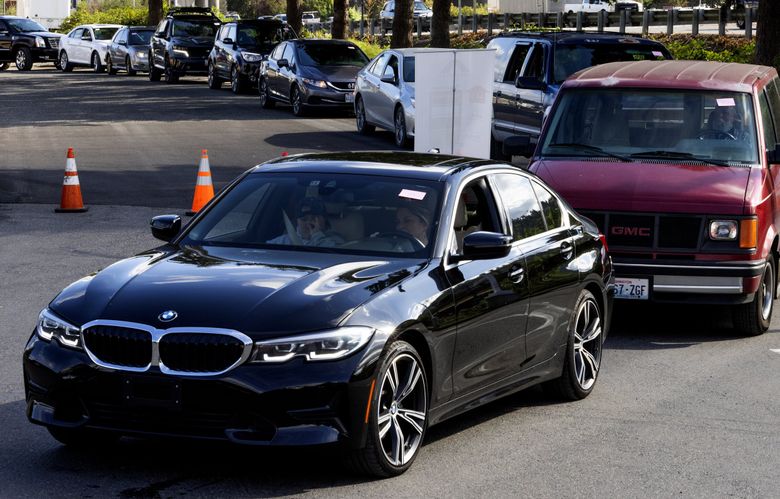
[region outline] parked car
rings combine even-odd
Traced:
[[[275,19],[247,20],[225,24],[220,28],[208,60],[208,84],[211,89],[220,89],[223,81],[230,81],[232,92],[237,93],[243,92],[247,87],[256,85],[261,61],[268,56],[274,47],[283,40],[295,38],[294,32],[284,23]]]
[[[61,35],[49,32],[45,27],[32,20],[13,16],[0,16],[0,71],[8,68],[10,62],[14,62],[19,71],[27,71],[32,69],[34,63],[45,62],[53,62],[58,65],[58,52]]]
[[[769,328],[777,286],[780,222],[780,85],[775,69],[761,66],[694,61],[643,61],[606,64],[580,72],[564,83],[538,144],[529,169],[562,194],[577,210],[595,221],[606,236],[615,261],[617,298],[691,304],[709,304],[732,307],[735,330],[745,335],[759,335]],[[706,313],[691,307],[689,313]]]
[[[67,287],[43,310],[25,348],[23,364],[28,418],[63,443],[103,445],[123,435],[195,437],[264,446],[339,445],[359,469],[378,476],[399,475],[411,466],[431,425],[540,382],[566,400],[582,399],[593,391],[602,363],[602,345],[611,323],[611,262],[596,226],[576,213],[538,179],[513,166],[449,156],[359,152],[296,156],[268,162],[242,175],[213,200],[183,230],[177,214],[152,218],[152,233],[167,244],[114,264]]]
[[[158,81],[163,77],[165,82],[170,84],[178,82],[180,77],[188,75],[207,75],[208,57],[214,45],[214,38],[222,22],[208,8],[188,7],[180,7],[169,10],[165,18],[158,25],[150,43],[149,59],[150,63],[149,81]]]
[[[296,116],[303,116],[309,106],[352,108],[353,94],[357,73],[369,60],[360,48],[352,42],[341,40],[296,39],[281,43],[274,49],[269,58],[261,62],[258,86],[262,108],[270,108],[278,101],[291,104],[293,112]]]
[[[413,8],[413,18],[415,19],[419,18],[429,22],[433,16],[433,12],[423,1],[414,1]],[[384,4],[382,9],[380,12],[380,20],[392,20],[394,17],[395,0],[390,0]]]
[[[507,137],[519,134],[530,135],[533,143],[539,135],[545,114],[552,104],[560,86],[567,77],[584,68],[613,61],[672,59],[671,54],[661,43],[639,37],[624,35],[574,32],[542,33],[512,32],[500,35],[489,42],[487,48],[496,50],[493,92],[493,105],[494,115],[492,128],[491,157],[506,159],[502,152],[502,144]]]
[[[154,27],[136,27],[125,27],[117,31],[109,46],[106,61],[107,71],[109,75],[114,75],[120,70],[125,70],[129,76],[133,76],[139,71],[149,71],[148,57],[150,40],[154,33]]]
[[[285,14],[277,14],[272,17],[286,23],[287,21],[287,15]]]
[[[105,71],[105,64],[108,47],[114,35],[123,26],[107,24],[79,25],[60,39],[59,64],[62,71],[69,72],[76,66],[91,66],[94,72],[99,73]]]
[[[407,146],[410,138],[414,136],[415,126],[415,54],[427,49],[390,49],[381,53],[376,57],[358,73],[355,88],[354,103],[357,131],[362,134],[371,134],[377,127],[394,132],[395,144],[400,147]]]

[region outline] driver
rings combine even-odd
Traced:
[[[334,231],[330,230],[330,224],[326,217],[326,208],[324,203],[321,199],[313,197],[306,197],[300,202],[297,213],[297,221],[296,234],[300,240],[300,244],[306,246],[333,247],[344,243],[344,238]],[[269,244],[296,245],[296,241],[289,233],[285,233],[268,241]]]
[[[432,215],[432,211],[426,206],[420,202],[412,201],[401,203],[396,212],[396,229],[406,233],[418,240],[427,247],[428,241],[428,231]]]
[[[742,124],[741,119],[737,111],[735,106],[718,106],[710,113],[707,125],[707,130],[725,133],[737,138],[741,135],[742,129]]]

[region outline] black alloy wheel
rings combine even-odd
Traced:
[[[69,63],[69,59],[65,50],[60,52],[59,62],[61,71],[66,72],[72,72],[73,68],[72,64]]]
[[[28,71],[32,69],[33,64],[32,59],[32,55],[30,49],[26,47],[20,47],[16,52],[15,59],[15,63],[17,70],[22,71]]]
[[[549,389],[554,395],[562,399],[571,401],[583,399],[591,393],[596,382],[601,364],[603,340],[603,328],[602,311],[593,294],[587,290],[582,290],[574,308],[569,328],[569,338],[566,350],[562,374],[559,378],[546,383],[545,387]]]
[[[290,100],[292,107],[293,114],[298,117],[302,117],[306,113],[301,94],[297,86],[293,86],[290,92]]]
[[[398,476],[410,467],[417,455],[423,441],[428,421],[428,403],[427,380],[425,366],[418,353],[412,345],[404,341],[396,341],[389,346],[373,383],[368,418],[368,433],[365,447],[351,454],[350,464],[360,472],[380,477]]]
[[[233,65],[231,72],[231,89],[234,94],[239,94],[244,92],[245,86],[241,79],[240,72],[237,65]]]
[[[133,69],[130,57],[126,56],[125,65],[128,76],[135,76],[138,72],[134,69]]]
[[[270,109],[275,106],[275,102],[271,96],[269,91],[267,79],[261,77],[258,83],[258,90],[260,98],[260,103],[262,108],[266,109]]]
[[[97,52],[93,52],[91,59],[91,64],[94,72],[97,73],[101,73],[104,71],[104,67]]]
[[[208,70],[208,78],[207,76],[208,87],[211,89],[216,90],[220,89],[222,85],[222,81],[216,73],[216,69],[214,65],[209,61]]]
[[[113,64],[113,62],[110,56],[111,55],[107,55],[106,60],[106,70],[108,75],[116,75],[118,71],[116,67]]]
[[[174,84],[178,82],[179,76],[169,64],[166,64],[163,76],[166,84]]]
[[[747,336],[757,336],[762,334],[767,331],[770,325],[773,311],[774,296],[776,284],[774,266],[771,256],[765,266],[760,285],[752,302],[734,306],[733,312],[733,320],[736,330],[741,334]]]
[[[396,146],[403,148],[409,147],[408,146],[409,139],[406,126],[404,112],[402,107],[398,106],[396,109],[394,119],[394,137]]]
[[[356,127],[359,134],[365,135],[369,135],[375,131],[375,126],[367,123],[364,104],[362,99],[359,95],[355,100],[355,107]]]

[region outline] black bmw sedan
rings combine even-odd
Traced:
[[[593,223],[573,212],[564,201],[537,178],[506,164],[448,156],[395,153],[307,154],[274,160],[249,170],[225,189],[183,229],[179,216],[165,215],[152,219],[152,233],[166,244],[119,262],[68,286],[41,312],[23,357],[28,418],[65,444],[103,444],[122,435],[159,435],[226,440],[241,444],[278,446],[334,444],[341,447],[358,470],[379,476],[399,475],[414,462],[429,426],[494,399],[540,383],[567,400],[587,397],[597,380],[611,311],[612,266],[604,241]]]

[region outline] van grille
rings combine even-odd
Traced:
[[[700,216],[680,215],[667,215],[636,213],[619,213],[580,211],[586,216],[593,220],[597,225],[602,233],[606,235],[609,248],[620,248],[644,250],[697,250],[701,247],[704,218]]]

